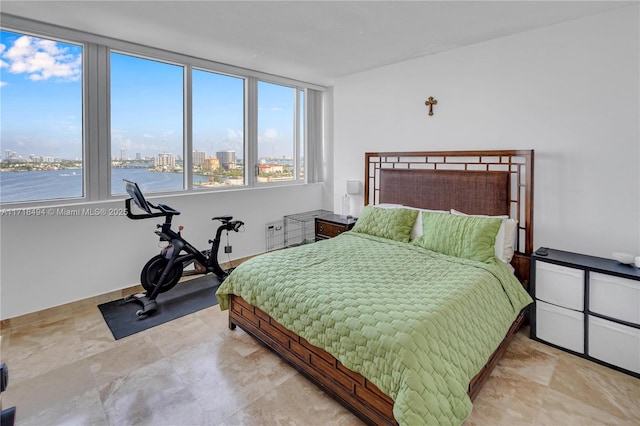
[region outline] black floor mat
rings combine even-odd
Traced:
[[[219,280],[213,274],[190,280],[178,284],[172,289],[157,296],[158,309],[155,313],[145,318],[140,318],[135,314],[141,308],[141,304],[136,302],[125,302],[121,299],[98,305],[101,312],[115,339],[119,339],[153,327],[217,304],[215,293],[220,284]]]

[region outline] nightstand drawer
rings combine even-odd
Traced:
[[[338,235],[347,230],[345,225],[339,225],[331,223],[326,222],[321,220],[316,220],[316,235],[325,237],[332,238]]]
[[[545,302],[560,306],[578,311],[584,310],[584,271],[580,269],[566,267],[540,261],[536,261],[535,284],[535,294],[536,298]]]
[[[542,340],[579,353],[584,353],[584,313],[563,308],[537,300],[536,305],[537,337]]]
[[[636,373],[640,373],[640,329],[630,327],[595,317],[589,316],[589,345],[588,352],[589,356]]]
[[[636,324],[640,324],[640,281],[593,272],[589,274],[589,311],[607,316],[612,318]]]

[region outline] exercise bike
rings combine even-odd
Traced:
[[[140,280],[143,287],[147,292],[128,296],[123,301],[140,303],[143,307],[135,313],[139,318],[145,318],[158,310],[156,299],[159,294],[170,290],[177,284],[183,275],[188,275],[214,273],[221,282],[231,273],[233,267],[225,270],[219,265],[217,257],[223,231],[239,232],[245,224],[241,221],[235,219],[230,215],[219,216],[211,219],[222,222],[216,232],[214,240],[209,240],[212,248],[205,250],[198,250],[181,236],[182,226],[178,226],[178,233],[172,229],[172,218],[181,212],[159,202],[156,206],[147,201],[136,183],[124,179],[126,190],[131,198],[125,200],[126,212],[128,218],[136,220],[165,216],[164,223],[156,226],[160,229],[153,232],[162,240],[169,244],[161,249],[161,253],[151,258],[142,269]],[[145,213],[139,214],[133,213],[131,207],[131,200]],[[194,265],[194,270],[185,273],[183,269],[192,264]],[[225,252],[230,253],[225,247]]]

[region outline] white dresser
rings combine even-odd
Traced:
[[[546,256],[534,253],[532,257],[530,290],[536,304],[531,311],[531,338],[541,341],[640,378],[640,270],[632,265],[624,265],[614,260],[549,249]]]

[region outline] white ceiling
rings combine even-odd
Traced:
[[[2,12],[114,38],[323,85],[330,85],[335,78],[402,61],[562,22],[630,5],[638,2],[592,1],[53,1],[52,1],[2,0]]]

